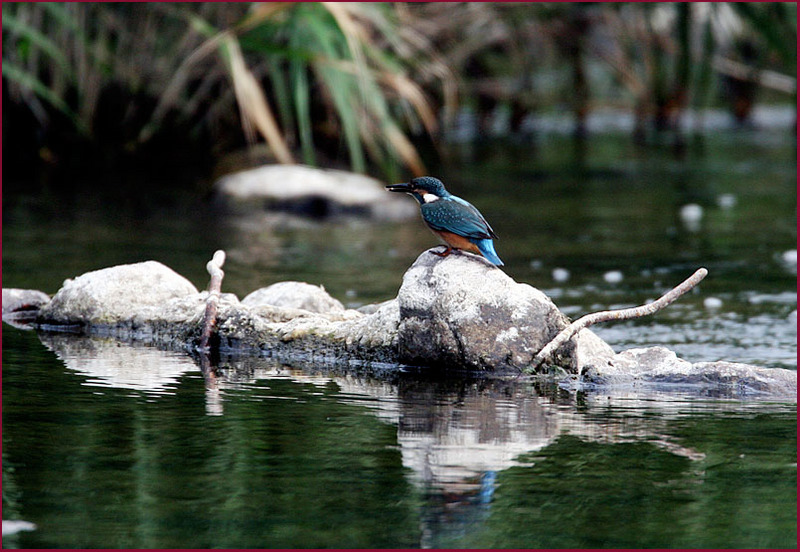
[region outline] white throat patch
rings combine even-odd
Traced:
[[[440,199],[440,197],[434,194],[430,193],[426,193],[423,195],[423,199],[425,203],[431,203],[436,201]]]

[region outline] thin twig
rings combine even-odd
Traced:
[[[210,338],[215,326],[221,289],[222,280],[224,276],[224,272],[221,268],[225,261],[225,251],[219,250],[214,253],[212,260],[207,263],[206,268],[211,277],[208,290],[209,294],[206,301],[206,308],[203,323],[203,330],[201,336],[199,347],[201,351],[207,351]]]
[[[559,348],[579,331],[592,325],[600,322],[631,319],[650,315],[664,308],[697,285],[708,273],[707,269],[701,267],[690,277],[655,301],[641,306],[618,310],[602,311],[585,315],[569,325],[535,355],[530,365],[523,370],[532,374],[544,362],[550,358]]]

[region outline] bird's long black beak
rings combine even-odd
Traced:
[[[402,192],[406,193],[411,192],[413,188],[410,183],[398,183],[400,184],[395,184],[384,186],[388,191],[395,192]]]

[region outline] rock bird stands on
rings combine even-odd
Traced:
[[[385,186],[388,191],[409,193],[419,202],[422,218],[429,228],[447,244],[447,249],[441,253],[433,253],[443,257],[449,255],[454,249],[467,251],[481,255],[494,265],[500,266],[504,264],[494,250],[493,241],[497,236],[479,211],[470,203],[448,192],[441,181],[433,177],[425,176],[412,179],[410,182]]]

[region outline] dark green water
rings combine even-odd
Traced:
[[[3,325],[3,518],[34,522],[38,529],[4,537],[3,547],[191,547],[796,547],[796,405],[700,399],[683,395],[589,396],[522,383],[396,375],[326,372],[322,366],[278,366],[265,359],[222,359],[223,378],[206,382],[190,357],[104,341],[35,335]],[[746,132],[735,138],[716,137],[680,162],[658,149],[637,150],[621,138],[603,137],[579,152],[565,139],[544,139],[536,149],[490,144],[471,152],[454,151],[437,173],[458,193],[479,206],[502,238],[496,246],[510,276],[545,290],[572,317],[597,309],[638,304],[663,292],[703,265],[711,272],[697,291],[653,318],[596,328],[617,349],[664,344],[691,361],[726,359],[796,370],[796,267],[784,259],[784,252],[796,249],[796,162],[794,142],[777,133]],[[79,195],[48,187],[46,193],[5,195],[3,209],[3,286],[57,290],[65,278],[110,265],[156,258],[205,287],[205,263],[216,248],[228,251],[224,289],[239,294],[288,278],[322,284],[336,297],[353,306],[394,297],[406,267],[435,240],[419,221],[385,224],[357,220],[266,222],[260,217],[223,217],[207,202],[132,198],[109,191]],[[697,229],[682,223],[680,209],[693,202],[705,211]],[[570,271],[565,283],[553,279],[556,267]],[[603,275],[620,270],[623,280],[610,284]],[[719,206],[726,193],[736,200],[732,207]],[[721,307],[708,308],[705,299],[720,298]]]

